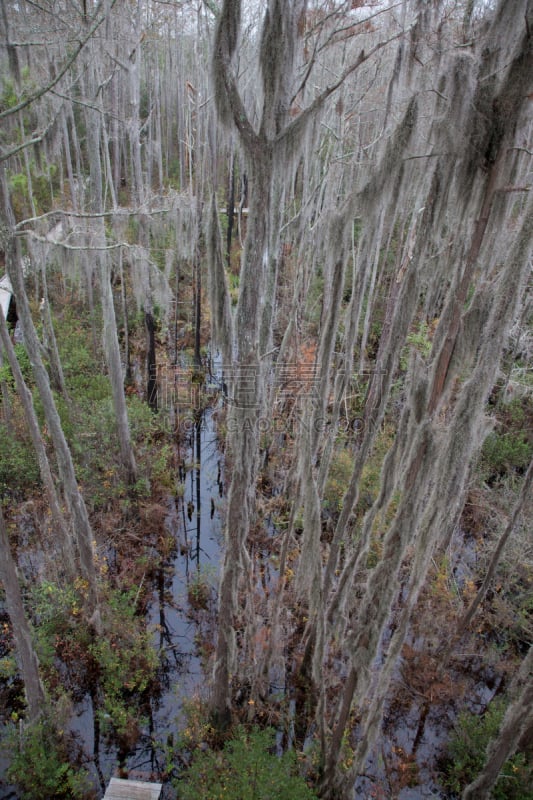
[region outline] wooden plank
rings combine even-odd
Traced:
[[[162,783],[152,783],[114,778],[111,778],[103,800],[159,800],[162,789]]]

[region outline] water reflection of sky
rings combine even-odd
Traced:
[[[167,498],[168,510],[165,526],[175,543],[172,554],[162,567],[155,584],[147,622],[154,632],[154,645],[161,654],[160,695],[151,699],[151,717],[134,751],[127,757],[126,766],[131,778],[156,780],[164,768],[164,747],[170,737],[174,737],[182,722],[183,700],[206,691],[206,683],[198,653],[197,643],[212,633],[210,629],[214,616],[222,537],[223,456],[218,447],[212,408],[207,408],[196,425],[190,426],[184,441],[180,444],[182,465],[176,478],[177,494]],[[98,779],[94,758],[93,709],[88,696],[79,707],[71,727],[82,739],[85,751],[92,762],[90,768],[96,783]],[[210,608],[204,613],[191,613],[187,599],[188,585],[197,579],[198,573],[212,586]],[[106,784],[117,768],[117,748],[101,741],[98,760],[103,778]],[[164,797],[173,797],[171,788],[166,786]],[[0,796],[0,800],[9,800],[7,796]]]

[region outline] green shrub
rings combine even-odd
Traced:
[[[465,712],[459,716],[454,733],[449,743],[443,785],[459,796],[463,789],[478,776],[485,763],[487,745],[496,736],[505,711],[506,703],[502,698],[492,702],[488,709],[481,717],[475,714]],[[533,764],[527,761],[525,755],[519,752],[510,758],[505,764],[491,795],[492,800],[533,800]]]
[[[202,568],[197,571],[188,583],[187,594],[189,604],[191,609],[198,611],[207,609],[213,592],[212,579],[208,570]]]
[[[27,385],[32,385],[33,381],[33,375],[29,358],[24,344],[20,343],[15,343],[14,349],[20,369],[22,373],[24,380]],[[15,383],[11,368],[6,356],[4,356],[2,365],[0,368],[0,380],[4,381],[14,388],[15,388]]]
[[[481,470],[485,480],[490,480],[496,477],[505,475],[514,471],[519,471],[526,468],[532,455],[532,448],[523,432],[512,432],[502,433],[492,432],[486,438],[482,448],[480,462]]]
[[[92,662],[88,650],[91,639],[91,630],[83,618],[83,610],[86,600],[87,584],[83,579],[77,578],[66,586],[45,580],[31,587],[29,595],[36,646],[42,677],[52,698],[65,692],[84,692],[90,684],[92,668]]]
[[[431,352],[432,346],[430,335],[430,327],[426,321],[422,319],[414,329],[409,332],[406,338],[406,345],[402,350],[400,356],[400,367],[404,372],[407,368],[411,351],[415,349],[422,355],[424,359],[428,359]]]
[[[57,168],[55,164],[46,164],[43,172],[33,161],[30,166],[32,196],[37,212],[42,213],[52,210],[53,195],[59,187],[59,177]],[[11,175],[9,180],[11,192],[12,205],[16,216],[30,213],[31,209],[27,174],[22,172]]]
[[[336,451],[332,457],[328,474],[324,495],[324,507],[334,515],[339,515],[342,505],[342,501],[349,484],[353,469],[354,461],[353,453],[349,449],[343,448]]]
[[[275,742],[275,733],[272,729],[247,731],[240,726],[232,739],[227,742],[222,751],[216,752],[208,750],[197,756],[183,779],[179,781],[179,800],[312,800],[317,796],[299,775],[296,754],[290,751],[279,757],[273,753]]]
[[[0,96],[0,112],[2,112],[17,105],[19,99],[13,81],[4,79],[3,86]]]
[[[32,444],[19,437],[13,436],[4,425],[0,423],[0,498],[7,495],[20,494],[35,487],[40,481],[40,474],[37,460]]]
[[[144,619],[136,614],[136,589],[125,592],[117,591],[112,593],[104,610],[104,634],[90,647],[90,651],[98,666],[99,679],[103,694],[103,702],[100,712],[102,722],[106,728],[112,727],[121,736],[135,735],[141,716],[140,703],[143,693],[147,690],[154,679],[158,664],[157,655],[151,643],[151,632],[146,628]]]
[[[22,800],[81,800],[93,794],[86,770],[72,765],[71,759],[74,754],[69,751],[69,741],[59,733],[50,721],[44,719],[26,727],[20,736],[13,737],[14,754],[7,772],[8,779],[20,788]]]

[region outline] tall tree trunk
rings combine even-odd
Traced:
[[[89,238],[96,246],[95,259],[99,269],[102,309],[104,324],[103,331],[104,347],[112,389],[112,393],[122,464],[126,474],[126,479],[130,485],[134,485],[137,479],[137,467],[131,441],[130,430],[124,390],[124,381],[111,282],[111,271],[108,254],[105,250],[106,238],[104,223],[101,215],[104,209],[102,184],[103,178],[100,152],[101,142],[100,130],[101,126],[101,116],[96,108],[87,108],[86,113],[87,135],[91,180],[90,211],[96,215],[91,224]],[[94,102],[98,102],[98,92],[93,88]],[[91,81],[96,83],[96,74],[92,74]]]
[[[157,412],[158,408],[157,373],[155,342],[155,323],[153,315],[151,311],[145,309],[145,324],[148,338],[147,359],[147,401],[152,411]]]
[[[336,83],[326,88],[296,120],[290,121],[289,112],[299,36],[306,3],[301,0],[283,3],[278,0],[269,0],[264,16],[260,44],[260,60],[263,100],[259,123],[255,128],[246,113],[232,66],[241,24],[241,3],[225,0],[218,16],[213,53],[213,72],[216,107],[221,123],[235,127],[246,158],[250,187],[249,214],[240,274],[240,290],[235,321],[236,358],[232,366],[233,375],[230,450],[234,466],[228,501],[224,564],[222,571],[219,604],[219,634],[215,658],[213,706],[218,717],[228,717],[230,689],[229,683],[235,639],[239,577],[244,577],[249,562],[246,541],[254,513],[255,480],[257,476],[259,439],[256,421],[266,407],[265,377],[271,363],[272,323],[274,318],[281,224],[286,186],[291,183],[292,170],[303,144],[304,136],[327,99],[350,73],[366,60],[364,52]],[[329,327],[324,346],[329,353],[332,331]],[[315,530],[318,521],[314,514]]]
[[[124,349],[125,372],[124,383],[127,386],[131,386],[133,382],[131,359],[130,344],[129,317],[128,312],[126,290],[125,275],[123,265],[124,258],[123,255],[123,248],[120,248],[119,257],[119,271],[121,295],[121,306],[123,321]]]
[[[130,485],[134,485],[137,479],[137,467],[131,440],[130,429],[124,391],[124,381],[118,336],[109,264],[106,254],[100,254],[100,282],[103,318],[104,322],[103,334],[112,392],[122,464],[126,474],[126,480]]]
[[[41,318],[43,326],[43,341],[50,367],[51,382],[53,387],[58,393],[62,395],[67,404],[70,405],[70,399],[66,385],[57,345],[52,319],[49,302],[48,289],[46,271],[46,261],[43,254],[41,261],[41,273],[43,292],[43,296],[39,308]]]
[[[201,346],[202,301],[201,257],[200,256],[200,237],[195,248],[194,265],[194,274],[193,278],[194,284],[194,289],[193,293],[194,297],[194,364],[197,369],[201,369],[202,365]],[[201,217],[198,220],[198,230],[201,231]]]
[[[533,459],[529,465],[517,500],[505,529],[500,537],[492,555],[482,584],[475,598],[457,624],[456,637],[460,637],[468,627],[481,603],[484,599],[494,578],[504,550],[518,523],[528,496],[531,497],[531,490],[533,482]],[[456,639],[454,639],[442,660],[447,661]]]
[[[34,326],[24,284],[20,253],[20,245],[14,234],[14,222],[4,169],[0,172],[4,207],[2,233],[3,246],[6,253],[6,265],[17,303],[17,310],[21,321],[25,343],[37,387],[42,401],[44,414],[55,452],[65,495],[71,516],[76,537],[82,574],[88,584],[87,613],[95,627],[99,630],[100,624],[97,583],[93,552],[93,543],[94,537],[83,498],[79,490],[72,457],[64,435],[47,374],[40,353],[41,346]]]
[[[18,571],[12,555],[7,531],[2,510],[0,505],[0,580],[4,587],[7,609],[13,628],[18,663],[24,684],[28,710],[28,717],[30,722],[36,721],[43,712],[45,705],[45,695],[39,672],[39,662],[33,645],[31,631],[25,613],[18,575]]]
[[[62,562],[69,577],[73,577],[76,573],[73,540],[62,512],[59,498],[56,489],[44,443],[41,436],[39,425],[34,408],[31,393],[25,383],[9,334],[3,315],[0,309],[0,338],[12,371],[18,395],[22,403],[26,420],[34,448],[37,455],[41,477],[50,507],[53,522],[57,530],[59,538],[59,544],[63,555]]]
[[[221,349],[223,370],[231,368],[233,345],[233,322],[230,305],[229,293],[222,252],[221,236],[215,192],[212,192],[207,229],[207,253],[209,285],[209,295],[211,319],[211,332],[213,344]],[[178,293],[178,282],[175,289]]]
[[[235,205],[235,153],[232,146],[230,154],[230,161],[228,181],[227,210],[227,222],[226,245],[226,260],[227,268],[231,270],[231,253],[235,215],[234,209]]]
[[[0,381],[0,387],[2,398],[2,409],[5,428],[9,431],[11,424],[11,405],[8,388],[6,380],[3,377]],[[2,369],[4,362],[4,353],[2,348],[0,348],[0,370]],[[0,315],[3,321],[3,314],[0,309]]]
[[[490,743],[487,750],[485,766],[479,776],[463,790],[462,800],[486,800],[491,796],[491,792],[497,781],[501,770],[507,759],[513,755],[522,737],[533,724],[533,646],[531,646],[527,655],[522,664],[512,689],[518,693],[509,706],[506,712],[497,735]]]
[[[267,247],[267,233],[263,208],[270,203],[270,178],[268,165],[262,164],[255,163],[252,200],[250,206],[249,225],[241,271],[241,292],[238,304],[235,331],[238,348],[236,362],[231,366],[229,379],[231,403],[228,420],[229,439],[228,443],[233,464],[232,477],[228,497],[224,560],[222,570],[219,601],[219,624],[217,646],[215,657],[213,703],[216,719],[222,723],[227,722],[230,708],[230,674],[234,668],[236,630],[238,626],[238,603],[239,579],[250,568],[246,542],[253,519],[259,448],[257,421],[263,406],[264,390],[264,378],[259,356],[259,332],[260,314],[258,302],[265,288],[267,262],[264,257]]]

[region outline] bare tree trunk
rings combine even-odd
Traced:
[[[11,406],[8,387],[6,381],[2,378],[0,381],[0,386],[2,398],[2,407],[4,422],[7,430],[9,431],[11,424]],[[4,361],[4,354],[2,348],[0,348],[0,370],[2,369]],[[3,315],[0,310],[0,315],[3,321]]]
[[[194,364],[197,369],[200,369],[202,365],[201,350],[201,333],[202,311],[202,289],[201,266],[201,256],[200,252],[202,240],[202,204],[199,195],[199,188],[197,185],[197,224],[198,234],[195,249],[193,269],[194,274],[193,277],[194,284],[193,288],[194,316]]]
[[[128,129],[134,191],[136,203],[142,204],[145,199],[145,189],[143,177],[141,146],[140,91],[141,83],[141,57],[142,53],[141,40],[142,36],[141,27],[141,16],[143,8],[142,3],[138,0],[134,14],[134,31],[135,37],[134,48],[126,65],[129,73],[130,95],[130,117],[128,121]]]
[[[66,569],[67,574],[71,577],[75,575],[75,563],[72,538],[62,512],[46,451],[33,405],[32,396],[24,381],[2,312],[0,310],[0,338],[11,368],[17,389],[18,395],[22,403],[32,442],[37,455],[41,476],[50,506],[53,521],[58,533],[63,557],[62,561]]]
[[[73,209],[77,212],[78,206],[78,196],[76,182],[74,176],[70,138],[68,128],[67,115],[64,107],[61,112],[61,127],[63,142],[64,159],[66,164],[70,195]]]
[[[155,323],[152,312],[145,309],[145,323],[148,337],[147,360],[147,401],[152,411],[157,412],[158,408],[157,379],[157,370],[155,350]]]
[[[487,800],[498,779],[501,770],[507,759],[513,755],[523,736],[533,723],[533,645],[522,664],[512,689],[518,693],[515,699],[508,708],[502,722],[497,737],[488,745],[486,763],[480,775],[468,786],[463,791],[462,800]]]
[[[238,344],[238,359],[231,368],[229,418],[228,416],[229,447],[233,464],[232,477],[228,497],[224,560],[221,578],[219,601],[219,627],[214,672],[213,705],[216,720],[221,724],[227,723],[230,712],[230,674],[234,671],[238,607],[239,580],[250,568],[246,542],[253,519],[255,503],[255,487],[258,464],[259,444],[257,420],[262,404],[264,389],[258,349],[259,339],[259,323],[258,302],[264,283],[264,271],[263,249],[266,245],[263,211],[263,202],[268,202],[269,188],[258,174],[249,221],[249,230],[242,267],[243,289],[239,299],[236,324],[236,336]],[[261,272],[257,274],[258,262],[262,264]]]
[[[130,485],[136,484],[137,476],[137,467],[132,445],[124,389],[124,384],[111,281],[109,258],[105,250],[106,237],[103,219],[98,217],[92,222],[92,231],[97,249],[96,254],[96,261],[99,267],[102,308],[104,327],[103,331],[104,347],[112,389],[113,404],[116,418],[121,457],[127,480]],[[100,152],[101,140],[100,131],[102,118],[96,109],[86,109],[86,116],[91,181],[90,211],[99,216],[103,211],[102,172]],[[98,92],[93,91],[97,103]],[[93,75],[91,79],[94,83],[97,76]]]
[[[163,136],[162,132],[161,109],[161,105],[162,91],[160,69],[158,57],[156,56],[155,62],[156,76],[156,95],[155,102],[154,127],[155,131],[151,142],[157,167],[158,183],[159,192],[163,193],[164,187],[164,175],[163,164],[162,141]]]
[[[0,505],[0,580],[3,585],[5,593],[7,610],[13,627],[18,662],[24,684],[28,710],[28,717],[30,722],[36,721],[43,712],[45,705],[45,693],[40,677],[38,659],[33,645],[31,631],[25,613],[16,564],[12,556],[3,514]]]
[[[121,294],[121,305],[123,321],[124,341],[124,350],[125,372],[124,382],[126,386],[130,386],[133,382],[131,361],[130,344],[129,320],[126,293],[125,275],[123,265],[123,249],[120,247],[119,258],[119,270]]]
[[[215,657],[213,707],[218,718],[227,718],[230,702],[229,678],[235,642],[236,618],[239,578],[248,566],[246,542],[254,511],[254,500],[258,463],[258,443],[257,420],[266,407],[265,376],[271,360],[272,324],[274,318],[281,222],[285,188],[291,181],[291,171],[303,144],[304,136],[327,98],[366,58],[364,51],[338,82],[324,90],[296,120],[291,122],[289,116],[298,40],[303,31],[300,26],[305,10],[305,3],[298,0],[281,4],[276,0],[270,0],[265,11],[261,35],[260,52],[263,98],[259,124],[255,128],[247,116],[239,90],[232,62],[236,50],[241,22],[241,3],[225,0],[219,13],[214,43],[213,68],[216,107],[221,122],[235,127],[246,158],[251,190],[246,237],[241,264],[239,297],[235,321],[236,359],[232,367],[235,377],[232,393],[230,452],[234,467],[229,495],[226,528],[226,548],[221,580],[219,611],[219,635]],[[336,309],[331,309],[324,341],[325,352],[331,353]],[[319,516],[314,512],[315,539]],[[312,441],[310,454],[316,449]]]
[[[531,496],[531,488],[533,481],[533,460],[529,466],[523,481],[519,496],[515,504],[508,523],[497,544],[491,557],[484,580],[469,608],[458,622],[456,630],[456,637],[460,637],[468,627],[488,591],[496,573],[503,552],[509,539],[514,532],[526,502],[526,498]],[[442,659],[447,661],[455,641],[454,641]]]
[[[229,294],[222,253],[221,238],[216,201],[216,196],[213,191],[210,205],[207,235],[208,275],[209,279],[209,296],[211,315],[211,326],[213,343],[221,349],[223,366],[226,370],[231,365],[233,342],[233,321],[231,313]],[[175,292],[178,293],[178,284]]]
[[[67,390],[59,354],[50,310],[47,281],[46,272],[46,263],[43,256],[41,263],[41,274],[43,290],[43,297],[40,304],[39,309],[40,314],[43,325],[43,340],[50,367],[51,382],[55,390],[62,395],[67,404],[70,405],[70,398]]]
[[[124,382],[118,337],[109,265],[106,254],[100,254],[100,283],[104,328],[103,333],[115,412],[122,464],[126,473],[126,479],[130,485],[136,484],[137,476],[137,467],[131,441],[130,430],[124,391]]]
[[[231,267],[231,250],[233,238],[233,232],[235,215],[234,211],[235,201],[235,153],[232,147],[230,155],[230,161],[228,181],[227,210],[227,222],[226,245],[226,263],[229,270]]]
[[[97,583],[93,554],[93,543],[94,537],[83,498],[79,490],[72,457],[62,429],[60,420],[50,387],[49,379],[40,354],[40,344],[33,322],[24,284],[20,259],[19,244],[13,232],[13,219],[5,174],[2,168],[1,174],[4,209],[4,221],[2,233],[3,244],[6,255],[6,264],[17,302],[17,310],[21,321],[26,347],[41,400],[47,425],[55,451],[66,500],[69,508],[77,541],[82,574],[88,585],[87,610],[93,624],[99,629],[100,623]]]

